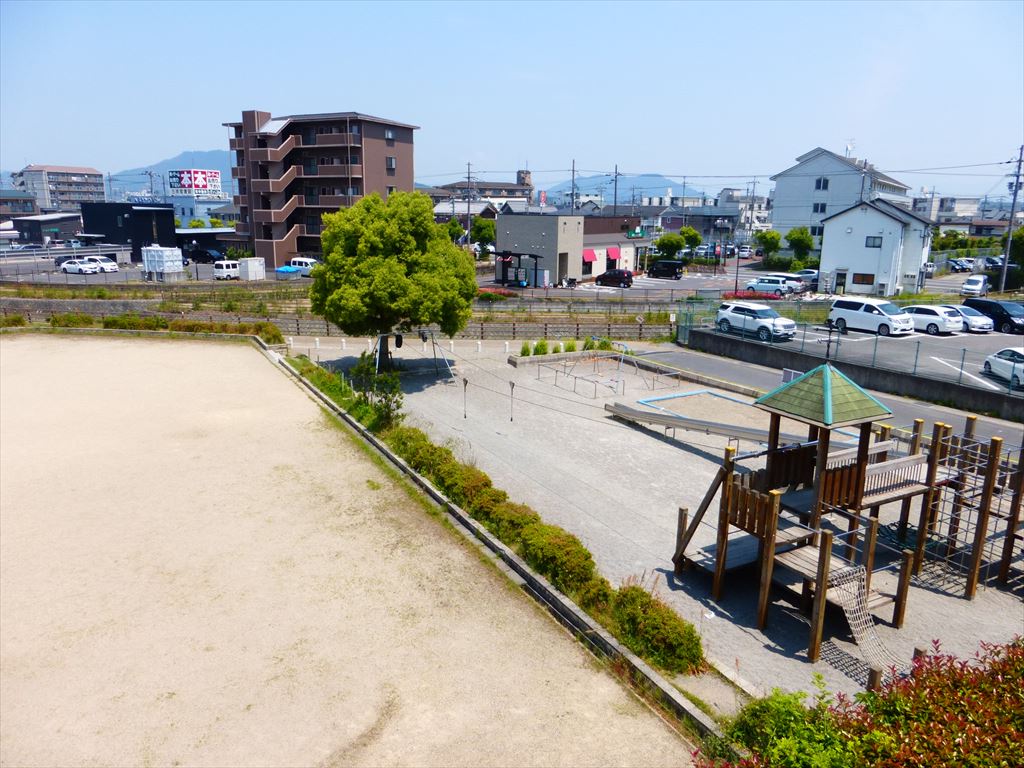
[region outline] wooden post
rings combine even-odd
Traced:
[[[821,499],[821,487],[822,475],[826,468],[829,448],[830,436],[830,430],[823,428],[818,428],[818,440],[813,485],[814,490],[812,508],[815,509]]]
[[[904,621],[914,558],[914,552],[908,549],[904,549],[901,554],[901,563],[892,621],[894,628],[902,628]]]
[[[913,497],[908,497],[902,500],[901,505],[901,509],[897,532],[897,537],[900,542],[904,541],[906,537],[906,533]]]
[[[820,655],[820,649],[826,605],[826,597],[832,545],[832,534],[828,531],[822,531],[819,552],[819,559],[815,585],[815,589],[811,621],[810,637],[808,651],[808,658],[812,663],[817,661]]]
[[[684,550],[696,532],[702,519],[719,488],[723,483],[726,472],[725,466],[719,468],[713,481],[696,511],[682,542],[682,549]]]
[[[940,422],[936,422],[933,427],[925,484],[927,489],[922,497],[914,561],[913,574],[918,574],[923,562],[925,547],[930,527],[930,518],[933,501],[937,495],[935,483],[939,458],[942,450],[942,440],[945,425]]]
[[[924,425],[924,419],[919,418],[914,420],[913,425],[914,423],[913,429],[909,453],[909,455],[917,455],[921,450]]]
[[[879,523],[878,518],[872,517],[867,519],[868,529],[865,538],[862,562],[865,569],[865,593],[869,594],[875,556],[875,552],[878,533]]]
[[[988,525],[993,495],[998,473],[998,469],[1002,451],[1002,437],[992,437],[990,442],[983,491],[977,517],[970,565],[965,590],[965,597],[971,600],[975,597],[984,547],[988,531]]]
[[[926,658],[928,655],[928,651],[926,648],[919,646],[915,646],[913,653],[913,660],[917,661],[918,660]]]
[[[684,507],[679,507],[678,511],[675,552],[672,559],[674,566],[674,574],[680,576],[683,570],[684,564],[683,550],[684,548],[684,541],[687,528],[688,516],[688,509]]]
[[[1001,557],[998,576],[1000,583],[1005,584],[1009,576],[1009,568],[1012,558],[1017,530],[1020,526],[1021,518],[1022,492],[1024,494],[1024,449],[1017,456],[1017,469],[1012,482],[1012,496]]]
[[[883,670],[879,667],[870,665],[867,684],[867,690],[872,691],[880,690],[883,676]]]
[[[767,615],[774,563],[776,535],[781,504],[782,491],[773,489],[769,493],[769,503],[762,547],[759,600],[758,601],[758,623],[759,629],[764,630],[767,622]]]
[[[857,474],[856,485],[854,489],[854,509],[859,513],[862,504],[868,459],[868,454],[870,446],[871,432],[872,422],[866,422],[860,425],[860,431],[857,454]]]
[[[956,453],[956,460],[955,465],[958,471],[956,476],[952,482],[952,487],[954,492],[949,524],[946,537],[944,556],[948,558],[956,547],[956,541],[958,536],[964,503],[962,495],[962,491],[966,482],[966,469],[969,463],[965,457],[965,451],[971,451],[970,441],[964,438],[952,437],[951,442],[951,447]]]
[[[879,431],[878,442],[883,442],[887,441],[891,438],[892,426],[888,424],[883,424],[879,426]],[[888,458],[888,452],[884,451],[876,456],[876,462],[886,461]]]
[[[965,417],[965,424],[963,433],[963,437],[973,439],[975,434],[975,430],[978,416],[970,414]]]
[[[725,571],[728,542],[729,524],[729,517],[732,500],[734,473],[734,460],[736,449],[733,445],[725,448],[725,454],[723,466],[724,471],[716,545],[716,553],[715,570],[713,578],[712,596],[717,602],[721,596],[722,579]]]
[[[773,470],[776,463],[776,453],[779,447],[779,441],[781,417],[778,413],[770,413],[770,419],[765,473],[767,481],[766,485],[769,486],[775,482],[775,477]]]

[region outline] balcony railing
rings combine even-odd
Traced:
[[[247,172],[244,166],[234,166],[231,170],[231,174],[232,178],[247,178]]]
[[[280,209],[265,209],[253,211],[252,217],[255,222],[260,223],[280,223],[286,221],[287,217],[298,207],[303,198],[299,195],[293,195],[289,199]]]
[[[315,142],[316,146],[357,146],[361,145],[361,135],[353,133],[334,133],[330,134],[317,134]]]
[[[301,145],[301,138],[296,135],[292,135],[283,141],[278,147],[270,148],[259,148],[250,150],[250,155],[252,160],[263,162],[279,162],[292,150]]]
[[[229,149],[233,151],[236,150],[245,150],[244,139],[245,138],[240,137],[236,138],[229,138]]]
[[[332,165],[319,165],[315,166],[315,173],[310,173],[312,166],[304,168],[304,175],[313,175],[321,177],[343,177],[347,178],[356,177],[362,177],[362,164],[334,164]]]
[[[361,199],[363,195],[320,195],[314,198],[310,196],[305,197],[305,205],[308,207],[314,207],[335,209],[349,207],[353,205]]]
[[[303,173],[301,166],[292,166],[278,178],[274,179],[256,179],[252,180],[251,184],[253,191],[261,193],[276,192],[283,192],[292,181]]]

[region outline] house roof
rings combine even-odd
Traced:
[[[274,117],[262,124],[256,132],[274,134],[279,133],[282,128],[290,122],[318,122],[328,120],[354,119],[358,120],[378,123],[417,130],[419,126],[404,123],[355,112],[338,112],[336,113],[325,113],[290,115]],[[225,123],[221,124],[226,127],[242,127],[242,121]]]
[[[30,199],[34,200],[34,195],[30,192],[18,190],[6,189],[0,189],[0,199],[17,200]]]
[[[91,167],[63,166],[59,165],[49,165],[31,164],[22,169],[22,172],[31,171],[41,171],[59,173],[85,174],[102,176],[101,172]]]
[[[643,218],[654,218],[662,216],[666,211],[670,210],[670,206],[656,205],[651,205],[647,206],[639,205],[632,205],[629,203],[621,203],[616,206],[607,204],[602,207],[600,211],[600,215],[605,216],[617,215],[636,216]]]
[[[236,214],[240,213],[239,206],[235,205],[232,203],[228,203],[217,207],[209,209],[208,213],[212,214],[215,213]]]
[[[829,363],[825,363],[790,382],[784,384],[755,401],[755,407],[809,424],[830,429],[859,424],[893,415],[889,409]]]
[[[63,220],[77,219],[81,217],[76,213],[50,213],[48,214],[42,214],[19,217],[15,220],[21,222],[47,222]]]
[[[451,201],[436,203],[433,210],[435,216],[453,215],[457,216],[466,214],[467,209],[467,205],[465,201],[456,201],[454,212],[453,213]],[[491,203],[487,201],[476,201],[468,203],[470,215],[479,215],[485,210],[491,210],[497,213],[497,208]]]
[[[848,166],[851,170],[855,170],[859,173],[865,173],[875,179],[909,190],[909,186],[879,171],[866,161],[858,162],[857,158],[848,158],[837,154],[821,147],[818,147],[796,158],[798,164],[768,178],[772,181],[797,169],[802,164],[813,157],[824,154]]]
[[[881,198],[861,201],[849,207],[822,219],[822,222],[838,217],[863,206],[869,207],[905,225],[915,220],[920,222],[929,227],[935,226],[935,222],[908,209],[891,203]]]
[[[468,188],[477,190],[484,189],[523,190],[533,190],[533,185],[524,185],[512,182],[486,181],[473,181],[469,182],[461,181],[442,185],[441,188],[447,190],[459,190]]]

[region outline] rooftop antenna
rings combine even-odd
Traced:
[[[849,138],[846,144],[845,151],[845,157],[850,158],[853,151],[855,147],[855,138]]]

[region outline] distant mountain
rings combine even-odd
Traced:
[[[684,188],[682,182],[657,174],[644,174],[635,176],[620,175],[618,181],[618,199],[620,203],[630,202],[635,194],[638,203],[641,197],[665,196],[670,188],[673,196],[683,196]],[[597,175],[576,178],[577,194],[602,194],[606,203],[611,205],[614,195],[614,178],[610,175]],[[562,192],[568,192],[573,184],[570,179],[551,186],[546,190],[550,201],[554,202],[562,197]],[[700,196],[701,192],[691,187],[687,187],[686,196]]]
[[[230,196],[232,192],[232,183],[231,172],[232,164],[231,153],[227,150],[204,150],[185,151],[174,157],[146,166],[128,169],[112,174],[111,184],[113,188],[112,200],[122,199],[125,193],[146,191],[150,190],[150,179],[144,172],[151,171],[162,176],[153,178],[153,189],[158,194],[162,194],[164,185],[168,184],[168,170],[191,169],[218,170],[221,174],[221,181],[224,194]]]

